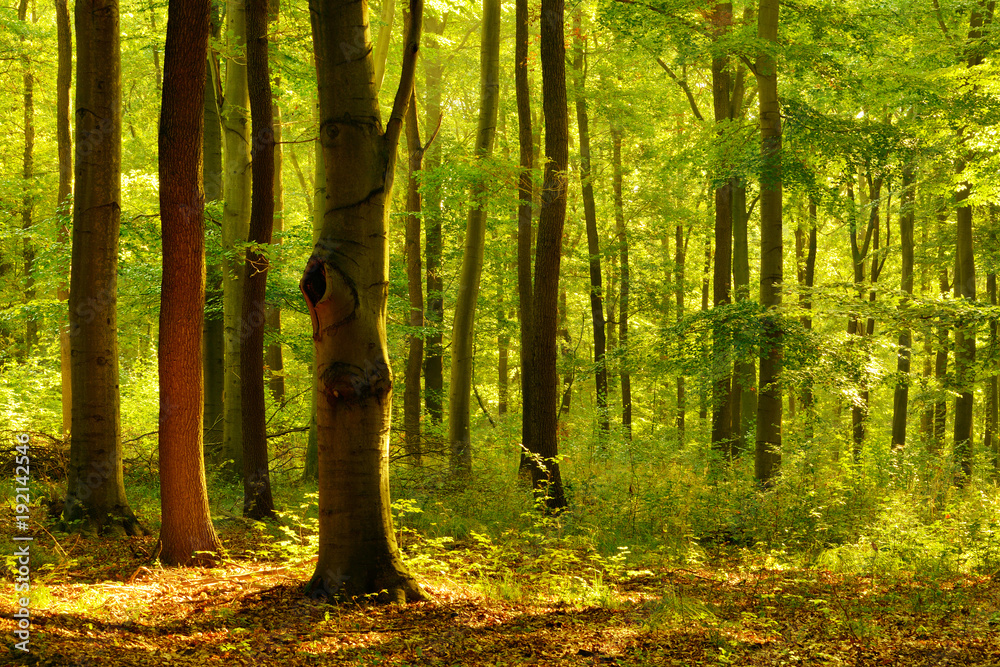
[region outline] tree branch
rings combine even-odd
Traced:
[[[663,59],[657,56],[656,61],[673,80],[677,83],[687,96],[689,103],[696,118],[700,121],[705,121],[700,111],[692,93],[686,81],[679,78],[676,75],[663,60]]]
[[[397,90],[390,116],[386,126],[385,139],[389,154],[395,154],[401,132],[407,107],[414,88],[416,68],[416,61],[419,49],[419,42],[422,24],[423,0],[410,0],[406,34],[404,42],[403,56],[399,86]]]

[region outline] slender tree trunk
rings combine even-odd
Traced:
[[[34,266],[35,253],[31,236],[34,211],[34,146],[35,138],[34,115],[34,73],[31,59],[26,47],[22,53],[23,83],[24,150],[22,165],[22,175],[24,187],[21,212],[23,237],[22,256],[24,281],[23,290],[25,304],[29,304],[35,299],[36,291],[34,285]],[[27,360],[36,344],[38,336],[38,324],[33,313],[26,317],[23,356]],[[28,0],[21,0],[18,13],[18,17],[21,22],[26,22]],[[33,5],[31,20],[32,24],[37,23],[37,15]]]
[[[255,519],[275,516],[270,484],[266,429],[263,358],[264,354],[265,296],[269,262],[266,256],[252,249],[247,249],[244,273],[244,288],[240,334],[242,341],[240,359],[244,460],[243,476],[244,486],[243,516]],[[268,0],[247,0],[246,11],[247,72],[252,123],[252,192],[250,225],[248,239],[249,243],[265,245],[271,242],[274,213],[274,141],[271,85],[269,72],[267,31],[268,15]]]
[[[955,371],[957,388],[959,393],[955,400],[954,435],[954,455],[965,477],[971,476],[972,468],[974,382],[974,367],[976,356],[976,326],[974,320],[961,318],[955,327]],[[976,281],[973,245],[972,205],[967,202],[972,185],[963,182],[956,194],[957,237],[954,285],[954,295],[956,299],[965,299],[973,303],[976,298]],[[960,160],[956,171],[961,174],[964,169],[964,161]]]
[[[623,197],[623,181],[621,151],[622,139],[621,127],[614,122],[611,129],[613,149],[613,177],[614,203],[617,241],[619,246],[620,268],[621,275],[619,297],[619,345],[622,350],[620,378],[622,402],[622,425],[627,439],[632,440],[632,414],[631,381],[628,350],[628,337],[630,282],[629,247],[624,214]]]
[[[765,315],[763,319],[764,332],[760,363],[760,386],[758,398],[755,462],[755,476],[763,484],[769,483],[780,464],[782,437],[782,405],[780,384],[783,359],[783,340],[780,322],[775,311],[781,305],[781,284],[783,280],[781,135],[782,131],[778,102],[776,62],[773,55],[761,49],[756,60],[761,136],[762,173],[760,189],[761,250],[760,299]],[[779,4],[777,0],[760,0],[758,14],[758,35],[762,42],[776,43],[779,23]]]
[[[574,18],[574,36],[573,63],[576,113],[580,144],[580,173],[588,247],[590,284],[590,298],[593,334],[598,434],[598,442],[606,440],[610,427],[607,400],[608,385],[606,359],[606,344],[599,237],[591,167],[589,125],[585,92],[585,40],[582,30],[582,11],[576,11]]]
[[[250,127],[247,116],[249,104],[246,60],[232,55],[226,65],[226,80],[223,112],[225,160],[222,241],[226,256],[223,281],[224,299],[225,359],[223,446],[224,455],[231,463],[229,469],[234,476],[242,476],[244,465],[240,360],[242,343],[241,328],[243,294],[244,256],[243,244],[247,238],[249,229],[251,185],[250,152]],[[232,51],[240,54],[246,47],[245,31],[246,8],[244,0],[228,0],[226,29]]]
[[[937,350],[935,358],[935,376],[940,394],[934,406],[933,432],[934,430],[933,447],[934,453],[938,452],[943,448],[944,443],[947,415],[947,404],[943,392],[947,381],[949,334],[949,328],[944,322],[940,322],[937,332]],[[939,271],[939,290],[942,296],[946,296],[951,290],[951,285],[947,268],[943,266]],[[938,238],[948,217],[946,209],[942,209],[938,214],[937,234]],[[938,266],[942,265],[944,258],[944,251],[943,244],[939,244],[938,257]]]
[[[464,475],[470,473],[472,464],[470,424],[470,413],[474,351],[474,323],[484,256],[488,196],[487,177],[482,164],[492,156],[499,105],[500,0],[483,0],[483,13],[481,51],[480,109],[475,150],[482,173],[478,174],[470,192],[471,205],[468,216],[463,258],[459,277],[452,337],[452,357],[449,394],[449,425],[450,459],[453,472]]]
[[[736,453],[732,435],[732,377],[731,342],[720,326],[713,333],[712,370],[713,384],[711,444],[726,460],[731,460]],[[715,249],[713,283],[713,307],[722,307],[731,303],[731,289],[733,224],[732,181],[728,180],[714,191],[715,223],[714,235]],[[728,56],[716,55],[712,62],[713,108],[716,123],[720,124],[732,120],[731,81]],[[732,19],[732,2],[721,2],[714,6],[711,22],[713,30],[721,34],[728,32]]]
[[[206,266],[206,280],[204,328],[202,349],[203,355],[204,400],[203,431],[204,448],[209,460],[220,459],[223,436],[225,369],[225,330],[222,312],[222,299],[223,264],[216,263]],[[203,186],[206,203],[221,199],[223,188],[223,161],[221,117],[219,111],[217,65],[211,52],[206,59],[206,69],[203,110],[204,121],[203,152]]]
[[[676,319],[678,323],[682,321],[684,314],[685,278],[685,266],[686,246],[683,226],[677,225],[675,231],[675,278]],[[682,371],[676,379],[676,395],[677,399],[676,418],[676,426],[678,434],[678,444],[683,447],[685,437],[686,395],[685,378]]]
[[[314,247],[318,242],[321,236],[326,207],[326,173],[324,161],[322,144],[319,137],[314,143],[314,180],[312,228],[312,239]],[[313,382],[311,393],[311,416],[303,475],[303,479],[318,480],[319,471],[318,450],[318,425],[317,421],[319,393],[318,383]],[[317,376],[317,361],[315,349],[311,366],[312,378]],[[318,128],[320,123],[318,102],[316,108],[316,123]]]
[[[382,0],[380,10],[380,24],[374,50],[375,83],[377,93],[382,87],[390,45],[395,12],[395,0]]]
[[[278,304],[266,304],[266,313],[267,329],[278,338],[266,348],[266,365],[269,375],[268,388],[275,401],[280,404],[284,401],[285,391],[284,366],[281,342],[281,310]],[[276,95],[273,101],[274,127],[274,153],[273,182],[274,196],[273,237],[271,243],[274,248],[282,243],[280,235],[283,231],[284,205],[284,190],[282,174],[283,157],[281,115]],[[270,0],[276,4],[278,0]]]
[[[441,424],[443,416],[443,394],[444,390],[442,329],[443,325],[443,278],[441,273],[442,251],[443,247],[441,197],[439,187],[432,181],[424,191],[423,209],[425,222],[425,240],[427,304],[425,317],[430,330],[425,343],[424,382],[424,403],[433,424]],[[425,127],[429,129],[440,125],[443,113],[442,98],[444,59],[440,53],[439,40],[445,28],[446,18],[436,16],[432,10],[427,17],[428,56],[424,59],[426,84]],[[432,174],[442,166],[440,146],[430,145],[425,156],[424,171]]]
[[[173,0],[169,3],[164,64],[164,82],[159,139],[160,214],[163,243],[162,276],[158,356],[160,390],[159,459],[162,519],[160,560],[168,564],[188,565],[200,559],[199,552],[219,552],[222,548],[211,521],[202,448],[203,387],[201,347],[205,289],[204,202],[202,163],[206,66],[210,5],[198,0]]]
[[[151,48],[154,67],[154,77],[157,92],[159,93],[162,89],[162,74],[159,51],[154,40]],[[158,28],[156,22],[156,7],[151,4],[149,6],[149,17],[151,34],[158,34]]]
[[[70,90],[72,82],[72,37],[67,0],[55,0],[57,34],[57,75],[56,84],[57,144],[59,168],[58,203],[57,202],[59,220],[58,239],[60,243],[67,244],[70,237],[68,220],[72,213],[69,199],[73,185],[73,175],[70,100]],[[72,418],[71,343],[68,319],[65,312],[59,322],[62,411],[62,431],[65,437],[70,433]],[[57,296],[60,302],[66,302],[69,298],[69,266],[64,267],[66,278],[58,283]]]
[[[532,168],[534,163],[532,124],[528,70],[529,25],[528,0],[515,0],[516,7],[515,28],[515,87],[518,122],[519,164],[518,183],[517,272],[520,372],[522,411],[522,440],[519,473],[521,479],[530,476],[531,464],[524,443],[530,442],[530,431],[534,424],[537,404],[532,395],[532,336],[531,332],[532,278],[532,206],[534,195]]]
[[[912,161],[904,166],[902,187],[903,189],[899,220],[901,257],[901,291],[908,295],[913,295],[913,284],[915,196],[914,189],[915,178]],[[905,327],[900,330],[898,341],[897,372],[898,379],[894,394],[892,425],[892,445],[896,448],[903,448],[906,444],[908,400],[910,379],[912,336],[909,328]]]
[[[993,460],[994,470],[1000,470],[1000,421],[998,421],[998,408],[1000,408],[1000,381],[993,365],[994,370],[988,376],[986,380],[986,408],[984,435],[984,447],[987,453]],[[996,316],[989,319],[989,358],[996,359],[998,347],[998,324]],[[998,305],[996,272],[992,271],[987,274],[986,290],[989,303],[994,307]],[[990,235],[991,250],[994,254],[997,249],[996,241],[997,207],[991,206],[992,224]]]
[[[817,249],[817,202],[810,198],[809,205],[809,230],[803,278],[804,293],[800,295],[800,302],[805,313],[800,320],[803,327],[807,332],[812,330],[812,304],[811,291],[814,286]],[[812,377],[806,377],[802,393],[802,405],[804,413],[805,425],[804,433],[807,438],[812,438],[814,431],[814,423],[816,416]]]
[[[701,312],[706,313],[709,308],[711,288],[712,264],[713,257],[712,240],[707,233],[704,238],[704,261],[702,273],[701,298]],[[712,373],[709,369],[702,376],[699,388],[699,419],[703,421],[708,419],[708,410],[709,398],[707,386],[711,381]],[[710,348],[706,336],[701,339],[700,344],[702,352],[702,358],[706,359],[711,356]]]
[[[300,283],[312,320],[320,397],[318,405],[319,469],[319,554],[315,573],[307,588],[314,595],[351,597],[370,595],[379,600],[401,602],[426,598],[402,562],[393,531],[389,493],[388,457],[393,385],[386,339],[386,315],[388,292],[388,219],[397,147],[413,86],[422,10],[421,0],[410,0],[410,18],[404,31],[402,73],[388,121],[383,132],[367,31],[366,2],[336,0],[310,3],[321,114],[320,131],[326,175],[326,200],[323,228]]]
[[[558,415],[559,419],[570,413],[572,396],[572,389],[575,377],[573,360],[571,359],[572,351],[572,342],[569,331],[567,293],[564,283],[560,283],[558,309],[558,321],[557,336],[559,343],[559,358],[564,369],[562,397],[559,406]],[[560,433],[566,432],[562,424]]]
[[[923,339],[923,377],[924,387],[931,386],[934,373],[934,349],[933,345],[935,337],[931,326],[927,326],[922,335]],[[933,443],[934,433],[934,420],[935,406],[933,402],[925,400],[921,416],[921,433],[925,443]],[[921,268],[921,294],[926,297],[931,297],[929,262],[923,262]],[[921,246],[927,249],[929,234],[928,225],[926,222],[922,225]]]
[[[542,0],[541,17],[541,54],[543,85],[543,113],[545,124],[545,170],[534,270],[531,334],[532,382],[531,398],[534,402],[534,421],[525,443],[533,458],[531,470],[533,486],[550,510],[562,509],[566,504],[557,457],[558,451],[558,377],[556,365],[557,353],[557,301],[562,240],[566,209],[568,153],[568,116],[565,79],[564,0]]]
[[[67,477],[67,496],[63,516],[67,523],[79,521],[102,532],[136,534],[144,532],[129,506],[125,494],[122,463],[117,326],[117,278],[120,213],[121,100],[119,32],[119,10],[117,0],[94,0],[77,3],[75,13],[77,41],[76,136],[75,183],[71,284],[69,296],[73,391],[70,460]]]
[[[406,120],[406,134],[408,158],[407,213],[405,225],[405,250],[409,303],[410,307],[408,321],[411,331],[408,337],[408,352],[404,383],[404,427],[406,452],[414,465],[420,465],[422,452],[420,427],[421,399],[420,377],[423,360],[423,333],[417,331],[424,326],[421,254],[421,199],[419,189],[424,148],[421,144],[417,119],[416,98],[413,94],[407,111]]]
[[[737,452],[748,452],[748,441],[755,441],[755,426],[757,407],[757,381],[756,364],[753,356],[745,355],[734,363],[733,397],[733,419]],[[734,178],[732,182],[733,226],[734,249],[733,254],[733,272],[734,290],[737,301],[749,300],[750,274],[748,236],[748,217],[746,203],[746,184]]]

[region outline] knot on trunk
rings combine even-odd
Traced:
[[[380,402],[390,393],[392,386],[391,374],[388,365],[382,360],[375,361],[365,360],[364,367],[344,362],[333,362],[324,369],[321,374],[322,389],[329,404],[333,407],[339,404],[359,404],[372,397]]]

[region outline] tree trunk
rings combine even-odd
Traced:
[[[803,284],[805,288],[804,294],[800,294],[800,302],[805,313],[800,320],[803,327],[807,332],[812,330],[812,302],[811,293],[815,280],[815,268],[817,252],[817,204],[815,200],[810,198],[809,205],[809,234],[804,267]],[[805,425],[804,433],[807,438],[813,438],[815,415],[815,396],[813,390],[813,378],[810,376],[806,378],[802,393],[802,405],[804,413]]]
[[[781,305],[781,285],[783,278],[781,136],[781,123],[777,91],[777,76],[775,58],[769,51],[761,50],[757,56],[756,71],[758,86],[761,139],[762,173],[760,187],[761,250],[760,301],[764,311],[757,417],[757,432],[755,456],[755,477],[766,485],[773,478],[781,459],[782,425],[781,377],[783,358],[783,340],[780,322],[775,311]],[[760,0],[758,15],[758,35],[762,42],[776,43],[779,23],[779,4],[777,0]]]
[[[225,330],[222,312],[222,299],[223,264],[206,265],[206,280],[204,328],[202,352],[203,358],[204,401],[203,430],[204,448],[209,460],[220,459],[223,435],[225,372]],[[203,184],[206,203],[219,200],[222,195],[223,166],[221,117],[219,111],[217,65],[211,52],[206,59],[206,69],[203,110],[204,122],[203,149]]]
[[[70,236],[68,221],[71,214],[69,198],[73,185],[73,175],[70,100],[70,90],[72,82],[72,37],[67,0],[55,0],[58,59],[56,86],[57,103],[56,114],[59,173],[58,198],[57,204],[59,221],[58,238],[60,243],[67,244]],[[62,431],[64,436],[70,433],[72,418],[71,344],[68,320],[65,311],[59,323],[60,335],[60,356],[62,411]],[[57,296],[60,302],[66,302],[69,297],[69,267],[64,265],[66,278],[58,283]]]
[[[312,229],[312,239],[314,247],[318,242],[321,236],[325,214],[326,198],[326,174],[323,155],[323,148],[319,136],[314,143],[314,179]],[[317,415],[319,395],[317,382],[312,382],[311,397],[311,416],[303,475],[303,479],[318,481],[319,470],[318,451],[318,432]],[[311,369],[313,378],[317,377],[317,363],[316,354],[314,349]],[[320,121],[319,112],[319,106],[317,101],[316,108],[316,123],[318,127]]]
[[[702,273],[701,298],[701,312],[706,313],[709,307],[711,288],[712,263],[713,255],[711,237],[706,233],[704,240],[704,261]],[[708,369],[702,376],[699,388],[699,419],[703,421],[708,419],[708,409],[709,397],[706,385],[711,381],[712,372]],[[698,344],[701,349],[702,358],[709,358],[711,354],[707,340],[703,337]]]
[[[404,384],[404,427],[406,452],[414,465],[420,465],[422,452],[420,426],[421,400],[420,381],[423,358],[423,335],[421,330],[424,325],[421,254],[421,199],[419,189],[424,148],[421,144],[417,119],[416,98],[413,94],[406,115],[406,134],[408,158],[407,213],[405,225],[405,252],[409,302],[410,307],[408,321],[411,331],[408,337],[408,353]]]
[[[974,367],[976,355],[976,325],[973,319],[960,318],[955,327],[955,369],[956,383],[959,394],[955,399],[954,436],[954,456],[966,477],[971,476],[972,465],[974,381]],[[954,280],[954,295],[956,299],[965,299],[973,303],[976,298],[976,282],[973,243],[972,205],[967,203],[971,188],[970,183],[962,183],[956,194],[957,211],[956,270]],[[964,169],[964,161],[960,159],[956,172],[961,173]]]
[[[23,95],[24,147],[22,167],[22,175],[24,187],[21,212],[23,237],[22,255],[24,282],[23,286],[24,302],[29,305],[35,299],[34,272],[33,268],[35,255],[31,234],[34,210],[34,144],[35,138],[34,115],[34,76],[32,64],[27,48],[22,51],[23,82],[24,86]],[[34,314],[29,313],[26,318],[23,358],[27,359],[36,345],[38,336],[38,325]],[[21,0],[17,16],[21,22],[26,22],[28,0]],[[37,15],[33,6],[31,22],[37,24]],[[26,40],[22,36],[22,44]]]
[[[619,246],[620,267],[619,316],[619,345],[622,351],[620,362],[621,366],[620,377],[622,404],[622,423],[626,438],[632,440],[632,410],[631,387],[628,348],[629,295],[630,283],[629,248],[624,215],[623,198],[623,182],[621,153],[622,135],[620,125],[613,123],[611,128],[613,148],[613,177],[614,203],[617,241]]]
[[[904,167],[899,221],[901,257],[901,291],[908,295],[913,295],[913,284],[915,196],[914,187],[915,177],[912,162],[908,162]],[[906,440],[909,380],[912,342],[911,331],[907,326],[900,330],[898,341],[897,372],[898,378],[894,393],[891,441],[894,448],[904,448]]]
[[[686,245],[683,226],[677,225],[675,231],[675,277],[676,321],[681,322],[684,316],[685,276],[685,267]],[[686,394],[685,377],[681,371],[676,380],[676,395],[677,399],[676,426],[678,434],[678,442],[679,446],[684,446],[685,430]]]
[[[411,0],[411,16],[405,32],[401,81],[383,133],[373,74],[374,67],[367,36],[367,3],[336,0],[310,3],[320,104],[320,132],[326,176],[324,225],[300,284],[311,316],[317,363],[319,463],[319,552],[316,570],[307,588],[313,594],[349,598],[370,595],[379,600],[398,602],[423,599],[425,595],[402,563],[392,527],[388,474],[389,437],[392,405],[392,379],[386,339],[386,313],[388,293],[388,220],[397,146],[413,86],[422,8],[421,0]]]
[[[278,304],[266,304],[267,329],[278,338],[266,348],[266,364],[269,375],[268,387],[273,398],[280,405],[284,400],[285,393],[284,368],[281,341],[281,310]],[[280,108],[276,96],[273,102],[274,126],[274,158],[273,177],[274,198],[273,234],[280,235],[283,231],[284,203],[284,191],[282,174],[283,154],[281,143],[282,135]],[[279,235],[271,241],[273,247],[282,244]]]
[[[987,377],[986,406],[984,437],[984,447],[988,456],[993,459],[994,470],[1000,470],[1000,435],[998,417],[998,407],[1000,407],[1000,384],[995,370]],[[986,290],[990,305],[998,306],[996,273],[991,271],[987,276]],[[998,325],[996,316],[989,319],[989,349],[991,355],[997,355],[998,339]],[[991,245],[994,252],[996,251],[996,231],[991,231]],[[997,229],[996,208],[993,206],[993,230]]]
[[[719,325],[713,331],[712,371],[713,383],[711,444],[726,460],[732,460],[736,452],[732,436],[732,378],[731,341]],[[723,185],[715,189],[715,247],[713,283],[713,306],[717,308],[731,304],[732,240],[733,207],[732,202],[732,181],[727,179]],[[717,55],[713,59],[711,68],[712,74],[714,118],[718,125],[732,120],[731,81],[728,56]],[[728,33],[732,20],[732,2],[722,2],[714,6],[711,19],[712,29],[721,34]]]
[[[483,0],[483,14],[481,48],[480,108],[475,149],[480,171],[470,189],[470,206],[457,294],[452,335],[452,355],[449,394],[449,420],[450,464],[453,472],[464,475],[471,471],[470,406],[473,376],[475,316],[484,256],[488,196],[487,175],[483,164],[492,156],[499,105],[500,0]]]
[[[204,198],[201,163],[205,108],[204,104],[209,18],[209,4],[196,0],[171,0],[168,10],[159,146],[160,215],[163,245],[161,298],[158,355],[160,391],[159,460],[162,518],[160,559],[167,564],[188,565],[200,559],[198,552],[219,552],[222,546],[212,524],[206,486],[202,445],[203,387],[201,347],[205,289],[204,276]]]
[[[568,116],[565,79],[564,0],[542,0],[541,15],[541,54],[543,85],[543,112],[545,127],[545,171],[534,270],[531,334],[532,405],[525,445],[533,456],[531,471],[533,487],[551,511],[566,507],[557,456],[558,452],[558,405],[557,343],[558,289],[562,241],[566,210],[568,154]]]
[[[606,343],[602,283],[600,245],[593,185],[592,178],[589,127],[585,89],[585,40],[582,30],[582,11],[576,11],[574,18],[574,31],[575,35],[572,64],[574,73],[575,103],[580,145],[580,173],[589,258],[590,295],[593,335],[598,432],[597,437],[599,443],[606,441],[610,427],[607,400],[608,387],[606,357]]]
[[[533,373],[531,368],[532,356],[531,312],[532,296],[532,213],[534,194],[532,169],[534,165],[532,124],[528,70],[528,56],[530,20],[527,0],[515,0],[516,7],[515,28],[515,87],[518,122],[519,164],[518,185],[517,266],[520,373],[522,408],[522,448],[520,453],[519,476],[523,478],[530,476],[531,464],[525,448],[534,417],[536,402],[531,394]]]
[[[932,446],[935,453],[940,451],[944,445],[947,414],[947,404],[943,392],[947,381],[949,334],[949,328],[946,323],[941,321],[937,329],[937,351],[935,357],[935,376],[938,386],[940,399],[935,402],[934,409]],[[951,284],[947,268],[943,266],[944,254],[944,244],[940,243],[938,247],[937,259],[938,265],[942,267],[939,271],[939,291],[942,296],[946,296],[951,290]],[[942,208],[938,211],[936,235],[939,237],[948,218],[948,213],[942,201]]]
[[[734,363],[733,395],[733,420],[735,435],[735,447],[738,452],[748,452],[748,442],[756,440],[755,429],[757,406],[757,380],[756,363],[752,356],[746,354]],[[732,191],[733,217],[733,271],[734,291],[738,302],[749,299],[750,274],[748,236],[748,217],[746,203],[746,184],[734,178]]]
[[[93,0],[76,4],[75,18],[77,38],[76,135],[75,184],[71,284],[69,299],[73,394],[70,459],[67,475],[67,496],[63,516],[67,523],[78,521],[101,532],[136,534],[143,532],[126,500],[122,464],[116,300],[120,212],[121,100],[119,30],[119,10],[117,0]]]
[[[563,381],[563,389],[558,411],[559,418],[569,414],[572,397],[572,389],[575,377],[575,370],[572,358],[572,342],[569,331],[567,295],[565,284],[560,284],[559,294],[557,336],[559,343],[559,359],[564,370]]]
[[[269,262],[266,256],[252,249],[247,249],[244,273],[244,288],[240,334],[241,340],[240,367],[244,460],[243,476],[244,488],[243,516],[254,519],[274,517],[274,506],[270,484],[266,429],[264,385],[264,326],[266,322],[265,297]],[[267,25],[268,21],[268,0],[246,0],[246,57],[252,127],[252,192],[250,225],[248,239],[249,243],[264,245],[271,242],[274,213],[274,145],[272,98],[268,61]]]
[[[227,63],[223,112],[225,159],[222,240],[226,257],[223,282],[224,298],[225,360],[223,450],[233,477],[240,477],[243,473],[243,437],[240,359],[242,342],[241,327],[243,294],[244,256],[243,244],[247,238],[249,230],[251,183],[250,154],[250,126],[246,115],[249,104],[246,60],[232,56]],[[245,31],[246,8],[244,0],[228,0],[226,29],[233,52],[242,52],[246,46]]]
[[[441,424],[443,415],[443,349],[442,338],[443,314],[443,279],[441,273],[442,251],[443,247],[441,197],[439,186],[431,182],[424,192],[425,243],[427,303],[425,319],[430,330],[425,342],[424,383],[424,403],[433,424]],[[427,17],[428,57],[424,59],[426,85],[425,128],[438,127],[442,119],[442,95],[444,60],[438,47],[439,37],[443,34],[446,19],[429,12]],[[423,170],[433,174],[442,164],[440,146],[428,146]]]
[[[375,81],[376,93],[382,88],[391,38],[395,12],[395,0],[382,0],[380,10],[380,24],[374,50]]]
[[[162,90],[162,76],[159,51],[154,40],[151,48],[154,67],[154,78],[157,94]],[[149,8],[149,15],[151,34],[158,34],[158,28],[156,22],[156,7],[150,3]]]

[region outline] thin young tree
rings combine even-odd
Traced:
[[[593,349],[598,431],[597,435],[599,443],[606,440],[610,429],[608,410],[608,390],[605,325],[601,265],[601,255],[591,163],[591,153],[588,112],[585,89],[586,81],[586,68],[585,61],[586,39],[583,33],[582,18],[582,8],[575,12],[573,29],[575,34],[572,63],[574,78],[575,105],[579,138],[581,187],[588,247],[590,287],[590,300],[593,337]]]
[[[63,243],[69,242],[70,233],[66,218],[71,212],[69,198],[72,192],[73,176],[70,100],[70,92],[72,81],[72,37],[67,0],[55,0],[57,35],[56,119],[57,133],[57,146],[59,169],[59,180],[57,202],[59,218],[58,240]],[[71,345],[68,318],[60,321],[60,355],[62,410],[62,432],[69,435],[72,419]],[[65,266],[67,277],[58,284],[57,297],[61,303],[69,300],[69,266]]]
[[[559,274],[566,209],[568,153],[568,114],[565,77],[564,0],[543,0],[541,10],[541,52],[543,87],[543,114],[545,126],[545,164],[541,207],[536,248],[531,313],[531,403],[522,405],[526,414],[523,441],[531,457],[531,474],[533,486],[551,511],[567,506],[558,461],[558,408],[559,388],[557,368],[557,347]]]
[[[197,559],[199,552],[217,552],[222,548],[211,521],[203,457],[203,371],[201,349],[205,289],[204,200],[202,165],[206,56],[209,28],[209,3],[204,0],[171,0],[168,8],[159,139],[159,188],[163,251],[158,356],[160,390],[159,461],[162,517],[160,558],[166,564],[189,565]]]
[[[264,352],[265,297],[269,260],[258,248],[270,244],[274,218],[274,143],[272,97],[268,61],[268,0],[247,0],[246,10],[247,72],[252,126],[252,191],[250,224],[248,241],[255,245],[247,248],[244,272],[242,314],[239,333],[242,340],[240,357],[243,448],[244,516],[256,519],[274,516],[274,504],[271,491],[266,433],[263,356]]]
[[[757,435],[755,453],[755,475],[758,481],[768,484],[777,471],[781,459],[782,429],[782,391],[779,383],[783,364],[783,339],[777,307],[781,305],[781,284],[783,279],[782,206],[782,183],[781,160],[782,133],[777,88],[777,70],[775,54],[779,22],[779,0],[760,0],[758,11],[758,34],[761,44],[755,65],[758,84],[762,169],[760,189],[761,261],[760,282],[760,303],[766,312],[762,322],[764,327],[760,358],[760,378],[757,412]]]
[[[226,63],[224,98],[222,112],[224,139],[224,154],[222,243],[226,254],[223,269],[225,356],[223,450],[234,478],[243,475],[243,436],[240,362],[242,338],[240,328],[242,313],[244,262],[243,244],[247,239],[251,209],[250,126],[247,111],[249,104],[246,57],[246,0],[227,0],[226,29],[231,54]]]
[[[473,347],[475,315],[484,258],[489,179],[484,167],[480,166],[481,171],[476,177],[470,189],[470,201],[463,255],[459,276],[452,336],[452,360],[450,372],[449,403],[449,434],[451,467],[457,474],[468,474],[472,464],[470,428],[470,413],[474,358]],[[499,105],[499,88],[500,0],[483,0],[483,15],[480,60],[480,107],[475,146],[476,158],[481,166],[492,156]]]
[[[413,464],[420,465],[422,453],[420,421],[421,407],[420,377],[423,359],[423,335],[415,330],[424,326],[424,316],[421,257],[421,196],[419,190],[419,183],[425,147],[421,144],[416,107],[416,94],[411,96],[406,115],[406,137],[408,158],[407,187],[407,212],[405,226],[405,252],[408,293],[410,309],[408,323],[413,330],[408,335],[408,350],[404,384],[404,440],[406,451]]]

